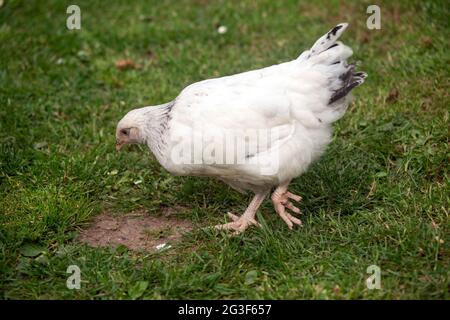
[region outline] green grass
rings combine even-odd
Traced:
[[[7,1],[0,9],[0,295],[4,299],[204,298],[299,299],[449,299],[449,210],[450,206],[449,169],[449,5],[447,1],[381,2],[382,30],[366,29],[366,8],[372,2],[304,1],[153,1],[76,1],[82,12],[82,30],[66,30],[66,7],[75,1]],[[355,100],[344,118],[337,122],[334,139],[325,155],[306,174],[292,182],[291,190],[303,196],[304,227],[290,232],[266,200],[258,215],[265,228],[248,230],[243,236],[234,237],[203,231],[200,227],[224,221],[225,211],[242,212],[250,199],[211,179],[172,176],[163,170],[145,147],[132,147],[119,154],[114,151],[115,125],[128,109],[171,101],[185,85],[202,79],[239,72],[293,59],[328,29],[343,20],[351,23],[343,38],[355,51],[354,58],[369,75],[366,83],[355,91]],[[153,215],[168,207],[183,207],[182,216],[198,227],[172,249],[159,253],[132,252],[122,247],[95,249],[75,241],[78,231],[96,215],[106,210],[121,213],[144,207]],[[82,289],[66,289],[66,268],[74,263],[82,269]],[[381,268],[381,290],[367,290],[365,283],[367,266],[375,264]],[[115,68],[116,60],[132,58],[140,68],[121,72]],[[228,33],[220,36],[215,29],[221,24],[228,26]]]

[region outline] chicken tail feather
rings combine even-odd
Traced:
[[[333,92],[329,101],[329,105],[343,98],[354,88],[362,84],[368,75],[364,72],[355,72],[355,64],[351,64],[347,66],[347,70],[345,73],[341,74],[339,78],[342,82],[342,86],[338,89]]]
[[[299,56],[298,60],[306,60],[323,52],[329,49],[336,47],[339,44],[335,44],[341,35],[346,29],[348,27],[348,23],[340,23],[333,28],[324,35],[317,40],[311,48],[310,50],[305,51]]]
[[[310,49],[302,53],[298,59],[299,63],[307,63],[311,65],[325,66],[331,76],[329,77],[331,96],[329,102],[331,104],[347,96],[352,89],[362,84],[367,76],[365,72],[355,72],[355,64],[348,64],[346,60],[354,53],[351,49],[338,40],[348,26],[348,23],[340,23],[330,30],[324,35],[318,39]]]

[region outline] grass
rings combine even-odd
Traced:
[[[449,205],[449,63],[448,26],[449,4],[445,1],[422,1],[380,2],[382,30],[366,29],[366,9],[370,2],[296,1],[161,1],[147,2],[111,1],[107,3],[77,0],[82,12],[82,28],[78,31],[66,30],[66,8],[74,1],[7,1],[0,10],[0,296],[4,299],[88,299],[135,298],[166,299],[191,298],[310,299],[449,299]],[[158,253],[132,252],[123,247],[95,249],[75,241],[78,231],[104,210],[120,213],[144,207],[153,215],[168,207],[183,207],[182,216],[199,227],[224,221],[225,211],[242,212],[251,197],[237,193],[216,180],[173,176],[164,171],[144,147],[133,147],[118,155],[114,149],[114,127],[125,112],[136,107],[171,101],[183,87],[198,80],[253,69],[292,59],[330,28],[342,20],[351,23],[343,38],[355,51],[354,58],[369,75],[365,84],[356,90],[355,100],[344,118],[337,122],[333,144],[309,172],[294,181],[290,189],[303,196],[304,227],[290,232],[266,200],[258,215],[265,228],[254,228],[236,238],[196,229],[174,248]],[[67,266],[77,264],[82,272],[81,290],[66,289]],[[381,290],[366,289],[367,269],[371,264],[381,267]],[[132,59],[140,68],[124,71],[114,68],[119,59]],[[216,32],[218,25],[227,25],[228,33],[221,35]]]

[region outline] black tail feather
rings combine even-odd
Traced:
[[[347,71],[340,76],[339,79],[342,80],[342,87],[336,90],[332,95],[329,101],[329,105],[343,98],[354,88],[362,84],[367,76],[367,74],[363,72],[355,72],[355,64],[349,64],[347,70]]]

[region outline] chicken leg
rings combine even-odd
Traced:
[[[288,188],[289,182],[278,186],[273,193],[271,197],[274,207],[276,211],[288,226],[291,230],[294,224],[302,225],[301,220],[293,216],[286,211],[286,209],[289,209],[295,213],[300,214],[302,212],[289,201],[289,198],[297,202],[301,200],[300,196],[293,194],[287,190]]]
[[[228,216],[234,221],[232,222],[220,225],[216,225],[215,228],[218,229],[234,230],[234,234],[238,234],[244,231],[251,225],[261,226],[255,219],[256,213],[258,209],[264,200],[269,191],[262,192],[256,193],[254,197],[242,216],[240,217],[229,212]]]

